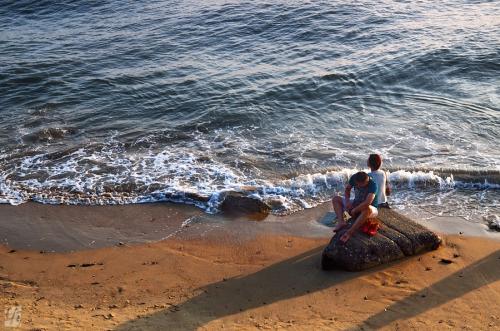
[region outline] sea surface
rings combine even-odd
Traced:
[[[381,153],[393,190],[389,203],[403,212],[425,211],[437,215],[455,215],[475,223],[499,218],[500,206],[500,4],[495,1],[194,1],[145,1],[132,2],[110,1],[7,1],[0,3],[0,203],[20,204],[29,201],[56,204],[121,204],[169,201],[194,204],[210,213],[216,213],[225,191],[239,191],[272,204],[274,214],[288,214],[329,200],[332,194],[340,193],[349,175],[366,168],[368,153]]]

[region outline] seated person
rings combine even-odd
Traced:
[[[347,242],[355,232],[369,220],[376,218],[378,216],[377,203],[378,199],[377,194],[377,186],[373,179],[369,177],[367,173],[363,172],[359,172],[350,177],[349,181],[345,188],[345,197],[336,196],[332,200],[333,207],[337,216],[338,223],[333,231],[337,232],[344,228],[347,224],[344,218],[344,211],[347,211],[355,221],[349,230],[344,233],[340,240],[344,242]],[[351,202],[350,198],[350,194],[353,187],[354,189],[355,197]]]
[[[370,154],[368,159],[367,164],[372,171],[367,174],[376,182],[378,190],[377,192],[378,202],[377,201],[378,208],[390,208],[387,201],[387,197],[391,192],[386,172],[380,169],[382,164],[382,157],[378,154]]]

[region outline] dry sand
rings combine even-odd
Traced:
[[[86,228],[83,235],[74,235],[74,240],[43,240],[47,246],[57,247],[56,252],[20,249],[12,252],[12,245],[0,247],[0,279],[2,294],[0,301],[5,308],[21,306],[21,329],[72,330],[198,330],[286,329],[295,330],[369,330],[374,329],[405,330],[450,329],[491,330],[500,329],[500,241],[483,238],[449,235],[444,237],[444,245],[439,250],[360,273],[336,271],[326,272],[319,270],[320,251],[327,243],[329,230],[318,230],[306,221],[314,235],[298,236],[287,227],[287,218],[268,222],[252,223],[235,220],[208,219],[210,225],[194,222],[188,227],[181,227],[184,220],[206,216],[192,208],[155,206],[120,207],[100,210],[84,207],[62,211],[61,207],[40,207],[33,204],[15,207],[0,208],[0,229],[6,228],[5,222],[29,216],[38,219],[41,214],[52,212],[52,217],[62,222],[64,218],[91,219],[95,226],[107,224],[99,229],[106,232],[97,248],[68,251],[66,246],[92,238],[98,229]],[[19,232],[15,241],[16,229],[11,224],[8,239],[20,248],[31,238],[30,245],[42,246],[33,232]],[[115,219],[150,218],[153,212],[162,226],[127,227]],[[166,240],[153,243],[141,243],[148,235],[148,230],[163,237],[162,229],[168,232]],[[304,213],[288,219],[293,224],[300,217],[307,220],[318,216],[318,211]],[[116,246],[116,240],[127,235],[140,240]],[[47,230],[46,222],[40,222],[38,231]],[[452,260],[450,264],[440,263],[441,258]],[[49,227],[53,237],[58,235],[54,227]],[[58,234],[68,234],[67,227],[60,225],[65,230]],[[260,228],[256,233],[249,228]]]

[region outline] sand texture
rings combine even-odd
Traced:
[[[0,279],[2,290],[1,302],[4,307],[22,306],[22,329],[147,330],[218,330],[222,329],[357,330],[386,329],[391,330],[454,329],[479,330],[500,328],[498,305],[500,301],[500,242],[479,238],[445,236],[443,245],[439,250],[362,272],[320,271],[321,250],[328,242],[328,238],[305,238],[261,235],[249,240],[241,241],[226,237],[184,240],[171,239],[151,244],[128,245],[64,253],[41,253],[37,251],[11,251],[7,246],[0,249]],[[447,265],[440,259],[451,260]]]

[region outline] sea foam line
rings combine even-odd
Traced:
[[[340,169],[321,173],[300,175],[293,178],[275,181],[259,179],[248,179],[243,176],[232,173],[226,173],[223,185],[207,185],[208,181],[201,187],[194,182],[191,186],[184,182],[180,184],[172,181],[164,186],[158,185],[157,189],[147,192],[142,191],[120,192],[105,192],[95,189],[81,191],[82,184],[73,186],[70,180],[64,179],[58,182],[59,187],[54,186],[54,182],[45,183],[32,179],[20,182],[4,178],[0,179],[0,203],[5,203],[17,205],[30,200],[43,203],[55,204],[107,205],[158,202],[168,201],[172,202],[193,204],[211,213],[217,212],[224,196],[224,192],[233,191],[242,192],[248,196],[265,201],[270,204],[276,214],[283,214],[293,212],[301,209],[313,207],[329,199],[332,194],[342,193],[343,188],[349,177],[360,169]],[[500,188],[500,184],[487,182],[486,178],[483,182],[466,182],[454,180],[453,175],[443,177],[431,171],[420,171],[396,170],[388,173],[388,178],[391,185],[399,190],[412,191],[424,191],[428,189],[441,191],[459,188],[469,190],[496,190]]]

